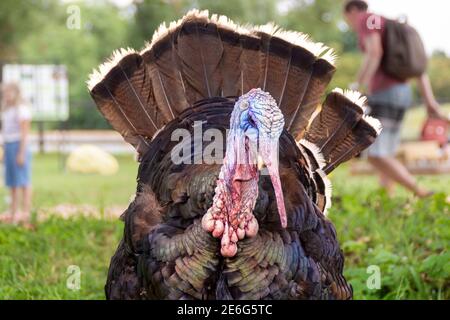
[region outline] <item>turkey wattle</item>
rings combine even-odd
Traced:
[[[218,179],[212,206],[202,218],[202,225],[204,229],[212,233],[213,237],[221,237],[221,254],[225,257],[233,257],[237,251],[237,242],[246,236],[251,237],[255,236],[258,230],[258,223],[253,213],[258,194],[258,177],[257,160],[259,156],[267,167],[270,176],[272,181],[281,223],[284,228],[287,224],[286,213],[280,179],[278,171],[278,140],[283,130],[284,124],[284,118],[274,99],[268,93],[258,89],[252,89],[246,94],[242,95],[236,103],[230,119],[230,129],[227,140],[226,154]]]
[[[122,216],[125,223],[124,237],[112,258],[105,290],[108,299],[350,299],[353,291],[343,276],[343,256],[337,241],[335,229],[324,214],[331,204],[331,187],[327,175],[341,163],[348,160],[370,145],[380,132],[378,121],[364,115],[362,108],[364,100],[359,93],[334,89],[321,105],[319,101],[335,70],[332,51],[323,45],[310,42],[304,34],[279,29],[273,25],[242,27],[222,16],[209,16],[206,11],[193,10],[177,22],[159,28],[150,44],[140,52],[129,49],[116,52],[111,59],[92,74],[88,84],[90,92],[101,112],[110,123],[138,151],[140,164],[136,197]],[[226,151],[221,164],[202,161],[213,143]],[[207,138],[207,132],[215,132],[227,138],[225,144]],[[188,134],[189,139],[174,139],[174,133],[181,131]],[[173,155],[183,149],[182,162],[173,161]],[[199,127],[205,132],[198,139]]]

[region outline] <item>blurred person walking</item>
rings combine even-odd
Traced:
[[[1,89],[2,95],[1,106],[2,110],[2,133],[4,146],[5,184],[10,189],[10,207],[8,212],[2,216],[2,221],[29,225],[30,221],[31,203],[32,199],[31,180],[31,154],[29,146],[29,135],[31,119],[31,111],[29,107],[22,98],[19,86],[15,83],[8,83],[3,85]]]
[[[412,91],[407,79],[388,74],[383,66],[384,53],[386,44],[386,25],[388,20],[383,17],[369,12],[367,2],[360,0],[350,0],[344,4],[344,18],[353,31],[357,34],[360,48],[364,54],[362,65],[358,75],[357,82],[353,87],[367,93],[371,115],[379,119],[383,127],[381,134],[368,150],[368,160],[379,174],[381,186],[386,189],[389,194],[393,193],[394,183],[396,182],[414,193],[417,197],[427,197],[434,193],[418,185],[417,181],[402,163],[394,157],[400,142],[400,130],[405,112],[412,105]],[[416,77],[419,89],[425,103],[429,117],[444,118],[440,112],[440,108],[434,96],[427,73],[423,72]],[[412,63],[420,63],[420,52],[414,52],[416,60]],[[425,52],[422,59],[426,59]],[[398,42],[395,46],[401,46]],[[423,66],[417,68],[426,66],[422,61]]]

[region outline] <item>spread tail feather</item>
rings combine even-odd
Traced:
[[[152,135],[156,131],[158,127],[157,119],[149,106],[154,103],[154,100],[151,82],[143,65],[142,57],[133,50],[121,50],[114,53],[110,61],[100,67],[100,71],[93,73],[89,81],[89,85],[91,89],[91,94],[98,105],[100,110],[104,116],[117,131],[123,136],[125,140],[131,144],[139,151],[145,151]],[[103,78],[102,73],[107,73],[109,77]],[[104,78],[99,82],[96,80]]]
[[[363,109],[366,99],[359,92],[353,91],[344,91],[340,89],[334,89],[326,98],[324,102],[307,128],[304,138],[298,142],[300,149],[307,160],[311,178],[315,185],[316,194],[314,200],[319,209],[325,214],[331,205],[331,195],[332,187],[327,175],[332,171],[340,164],[352,158],[370,145],[374,141],[381,131],[381,124],[377,119],[364,115]]]
[[[324,59],[319,59],[314,62],[312,71],[304,94],[288,129],[296,140],[301,139],[304,135],[313,114],[316,109],[319,105],[323,94],[335,71],[334,66]]]
[[[305,135],[305,140],[317,146],[318,150],[322,155],[325,163],[321,169],[327,174],[329,173],[340,164],[350,159],[372,144],[381,131],[381,124],[377,119],[364,115],[363,106],[366,100],[360,93],[353,91],[344,91],[340,89],[334,89],[327,97],[319,113],[312,121]]]
[[[323,170],[323,168],[327,165],[322,153],[321,153],[319,148],[315,144],[304,139],[301,139],[298,143],[299,148],[308,164],[309,173],[312,180],[315,186],[316,194],[312,197],[314,201],[324,215],[326,215],[328,210],[331,206],[332,187],[331,182]]]

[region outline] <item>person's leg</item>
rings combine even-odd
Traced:
[[[30,222],[31,218],[31,208],[32,194],[32,190],[31,186],[26,186],[21,188],[22,198],[22,211],[21,209],[22,217],[22,221],[29,222]]]
[[[415,179],[403,164],[395,158],[400,141],[400,130],[404,116],[404,109],[396,110],[388,106],[381,105],[377,110],[381,115],[376,115],[382,124],[383,129],[375,141],[370,147],[368,151],[368,160],[376,170],[380,177],[380,183],[390,195],[393,192],[394,182],[398,183],[420,197],[424,197],[428,196],[432,193],[425,189],[419,187]]]
[[[423,188],[419,187],[415,179],[407,169],[400,161],[393,157],[376,157],[370,156],[368,160],[377,170],[387,176],[394,181],[398,183],[414,193],[416,195],[420,197],[424,197],[429,196],[431,192]]]
[[[12,221],[15,223],[19,223],[25,226],[30,226],[31,216],[31,200],[32,194],[30,186],[22,186],[15,189],[15,202],[16,212]]]
[[[19,217],[18,209],[19,197],[18,188],[14,187],[10,188],[10,210],[11,220],[16,222]]]
[[[389,196],[393,196],[395,179],[394,181],[392,177],[383,170],[376,160],[380,158],[386,158],[388,153],[389,154],[393,153],[394,145],[393,139],[396,132],[389,127],[390,121],[382,118],[379,118],[383,126],[383,130],[372,145],[370,147],[368,151],[368,159],[377,172],[379,178],[379,182],[382,188],[385,189]]]
[[[390,177],[383,173],[384,172],[379,171],[379,182],[383,189],[385,189],[388,195],[391,196],[394,194],[395,184],[395,183]]]
[[[7,211],[1,215],[1,221],[6,223],[12,222],[14,218],[17,214],[17,207],[18,203],[17,194],[17,189],[15,183],[15,174],[14,170],[15,162],[15,153],[14,144],[6,142],[4,145],[4,171],[5,185],[8,189],[9,195],[9,205]]]
[[[18,182],[20,186],[21,204],[20,216],[19,220],[25,224],[29,224],[31,217],[31,199],[32,195],[31,182],[31,154],[28,149],[24,164],[18,168],[17,173]]]

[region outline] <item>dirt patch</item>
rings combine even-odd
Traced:
[[[43,207],[37,210],[37,215],[38,221],[42,221],[47,219],[53,216],[61,217],[67,219],[73,217],[78,217],[80,216],[92,218],[110,220],[115,220],[119,218],[121,214],[125,211],[126,207],[120,206],[113,206],[102,208],[88,204],[84,204],[78,205],[66,203],[67,204],[60,204],[56,206],[52,207]]]

